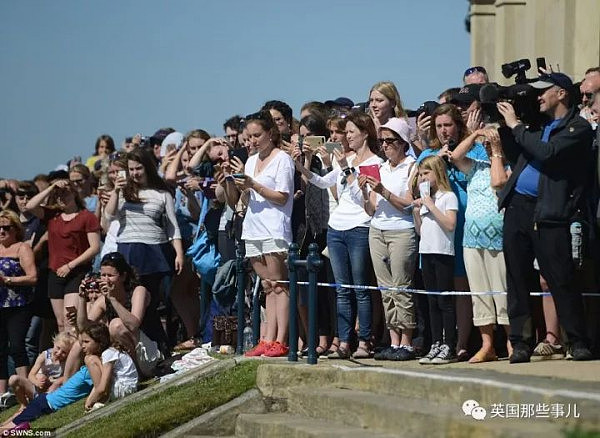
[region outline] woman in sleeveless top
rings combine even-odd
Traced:
[[[101,262],[101,271],[100,290],[102,294],[94,303],[88,314],[87,309],[87,292],[82,286],[80,290],[77,314],[77,327],[82,329],[88,321],[104,321],[109,328],[111,339],[118,344],[140,365],[140,361],[148,359],[141,357],[136,357],[141,343],[146,351],[157,349],[157,344],[149,339],[153,320],[156,315],[151,315],[153,310],[149,305],[151,300],[150,293],[145,287],[140,285],[137,276],[132,268],[120,253],[114,252],[104,256]],[[67,378],[79,369],[81,350],[80,345],[76,344],[72,348],[67,361],[65,373]]]
[[[2,210],[0,214],[0,394],[4,394],[7,390],[8,378],[8,366],[7,362],[9,353],[14,360],[17,374],[27,379],[28,367],[29,363],[25,347],[25,338],[31,319],[31,313],[30,304],[33,298],[33,291],[31,287],[36,283],[37,275],[32,248],[27,244],[22,242],[24,235],[24,230],[17,214],[8,210]]]

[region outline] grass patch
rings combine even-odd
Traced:
[[[109,417],[100,418],[67,435],[71,437],[83,437],[87,438],[98,437],[124,438],[129,437],[151,437],[158,436],[229,401],[255,387],[256,381],[256,371],[260,361],[245,361],[234,367],[213,377],[171,388],[142,400],[131,403]],[[53,416],[60,414],[62,410],[44,419],[40,419],[31,425],[35,428],[56,428],[72,422],[74,418],[57,425],[58,420],[51,425],[42,424],[43,420],[50,421]],[[81,416],[82,406],[78,406],[77,410]]]

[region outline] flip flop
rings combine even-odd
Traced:
[[[468,362],[472,364],[479,363],[489,362],[498,360],[498,358],[494,351],[485,353],[487,352],[482,350],[479,350]]]

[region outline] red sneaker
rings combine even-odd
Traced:
[[[262,355],[268,350],[269,350],[273,343],[271,341],[267,341],[261,340],[255,347],[248,351],[243,355],[246,357],[258,357]]]
[[[276,341],[271,344],[271,346],[267,351],[263,353],[263,357],[280,357],[287,356],[289,352],[289,348],[286,346],[277,341]]]

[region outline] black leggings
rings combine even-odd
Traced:
[[[428,295],[429,312],[432,342],[438,342],[447,344],[451,349],[455,349],[457,336],[456,321],[455,296],[451,295]],[[454,280],[454,256],[435,254],[422,254],[422,275],[426,291],[449,291],[453,290]]]
[[[25,339],[30,323],[32,315],[29,305],[22,307],[0,308],[0,380],[8,379],[8,367],[7,363],[9,354],[13,359],[16,367],[30,366],[26,351],[25,344]]]

